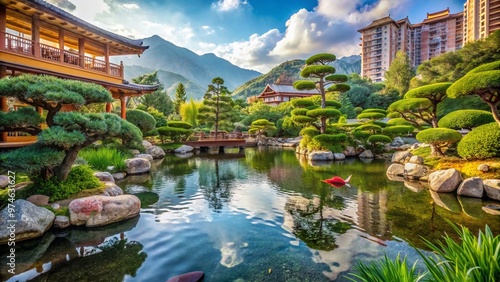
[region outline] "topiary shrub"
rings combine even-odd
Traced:
[[[312,122],[316,121],[316,119],[308,116],[304,116],[300,115],[302,116],[292,116],[292,121],[296,123],[301,124],[312,123]]]
[[[309,109],[303,108],[297,108],[291,111],[291,115],[296,116],[305,116],[307,114],[308,110]]]
[[[93,175],[94,171],[88,166],[84,165],[80,165],[72,168],[66,180],[65,181],[61,181],[54,177],[50,178],[47,180],[40,178],[34,178],[32,186],[29,188],[32,192],[49,196],[51,201],[55,201],[68,198],[74,194],[87,189],[91,189],[99,187],[103,184]]]
[[[357,117],[358,120],[363,119],[368,119],[375,120],[384,118],[386,115],[386,114],[378,112],[363,112],[357,116]]]
[[[367,141],[370,143],[370,148],[374,153],[378,153],[382,152],[382,151],[384,144],[387,144],[392,142],[392,139],[388,136],[379,134],[375,134],[368,137]]]
[[[313,140],[316,140],[323,144],[328,144],[341,143],[346,141],[347,139],[347,135],[345,134],[321,134],[316,136],[315,137],[314,135]]]
[[[380,113],[384,114],[384,116],[388,114],[388,111],[383,109],[373,108],[368,108],[370,109],[366,109],[361,112],[362,113]]]
[[[412,126],[412,124],[403,118],[391,118],[387,123],[388,126],[396,126],[401,125]]]
[[[339,109],[342,107],[341,103],[338,102],[333,100],[326,100],[325,103],[326,107],[331,107]]]
[[[444,128],[430,128],[419,132],[416,136],[416,138],[419,142],[426,143],[431,145],[431,155],[436,156],[444,156],[444,153],[442,152],[442,148],[447,147],[454,143],[458,142],[463,137],[460,133],[455,130]]]
[[[399,125],[395,126],[389,126],[385,128],[382,130],[383,134],[384,134],[393,138],[397,136],[407,136],[411,134],[412,134],[415,129],[413,126],[407,125]]]
[[[458,144],[457,150],[459,155],[463,158],[468,159],[485,159],[495,157],[500,157],[500,126],[495,122],[493,123],[489,123],[475,128],[470,132],[462,138],[462,140]]]
[[[374,124],[366,124],[359,126],[353,130],[356,132],[359,131],[365,131],[371,134],[379,133],[382,132],[382,127]]]
[[[332,108],[319,108],[311,110],[310,109],[307,113],[307,117],[308,116],[316,118],[319,118],[323,117],[328,118],[336,118],[340,117],[341,113],[339,110]]]
[[[128,121],[138,127],[141,131],[143,133],[147,132],[154,129],[156,126],[156,121],[154,117],[150,114],[144,111],[140,110],[136,110],[132,109],[133,110],[127,110],[126,119]]]
[[[181,128],[186,129],[190,129],[192,128],[192,124],[186,122],[180,121],[169,121],[168,124],[169,127]]]
[[[440,119],[438,123],[439,127],[443,127],[453,129],[472,129],[473,127],[477,127],[484,124],[490,123],[495,121],[490,111],[478,110],[468,109],[466,110],[460,110],[452,112]]]
[[[319,134],[320,134],[320,132],[316,127],[310,126],[302,129],[299,134],[302,136],[308,136],[313,137]]]
[[[354,111],[358,116],[363,110],[363,108],[359,107],[355,107],[354,110]]]
[[[191,134],[193,133],[192,130],[167,126],[163,127],[161,127],[157,129],[161,139],[162,143],[164,143],[164,138],[167,138],[174,142],[180,142],[188,139]]]
[[[387,114],[387,118],[393,119],[396,118],[401,118],[401,114],[398,112],[392,112]]]
[[[343,152],[343,144],[347,139],[347,135],[343,134],[337,134],[333,135],[329,134],[321,134],[312,138],[312,139],[307,145],[308,151],[317,150],[329,150],[333,152]]]
[[[315,104],[312,100],[306,99],[292,99],[291,102],[293,106],[293,107],[298,108],[304,108],[309,107],[315,105]]]

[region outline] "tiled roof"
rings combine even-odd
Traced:
[[[98,34],[116,41],[122,44],[137,48],[143,49],[144,50],[148,48],[148,46],[142,46],[143,42],[142,40],[137,40],[128,38],[108,31],[91,24],[57,7],[42,0],[25,0],[24,2],[29,5],[48,13],[54,14],[76,25],[84,27],[90,31],[94,33]]]
[[[393,23],[396,25],[397,25],[395,21],[389,16],[383,18],[381,18],[374,21],[369,25],[357,31],[360,32],[361,32],[365,30],[381,26],[391,23]]]

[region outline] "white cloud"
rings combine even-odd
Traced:
[[[211,28],[211,27],[207,25],[204,25],[200,27],[205,31],[206,35],[211,35],[215,33],[215,30]]]
[[[246,5],[249,3],[245,0],[244,1],[236,0],[218,0],[217,2],[212,3],[212,8],[218,11],[222,12],[226,12],[238,9],[241,5]]]
[[[363,4],[364,1],[360,0],[318,0],[318,6],[316,9],[317,14],[323,15],[331,20],[338,21],[342,21],[353,24],[366,23],[382,17],[388,16],[391,11],[405,6],[405,2],[409,0],[400,0],[396,1],[392,0],[380,0],[370,5],[368,4]]]
[[[140,7],[136,4],[130,3],[132,4],[122,4],[123,7],[130,10],[139,9]]]

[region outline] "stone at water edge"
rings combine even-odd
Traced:
[[[357,154],[356,149],[352,146],[347,146],[344,151],[343,154],[347,157],[353,157],[357,156]]]
[[[390,175],[403,176],[404,174],[404,167],[402,164],[396,163],[392,163],[388,168],[386,172],[386,174]]]
[[[152,146],[152,144],[148,141],[144,140],[143,139],[142,144],[144,147],[146,149]]]
[[[93,175],[99,179],[99,180],[104,182],[107,181],[114,182],[114,178],[112,177],[111,173],[107,172],[94,172],[94,174]]]
[[[417,180],[424,176],[426,176],[428,173],[428,169],[426,166],[409,162],[404,165],[405,175],[409,178]]]
[[[334,153],[334,160],[345,160],[346,158],[346,156],[342,153]]]
[[[102,195],[107,196],[114,196],[123,195],[123,190],[113,182],[109,182],[104,182],[103,183],[105,186],[106,187]]]
[[[116,180],[121,180],[125,178],[126,176],[126,174],[122,172],[118,172],[120,173],[116,173],[112,174],[112,176],[116,182]]]
[[[473,178],[468,178],[462,181],[462,182],[459,186],[457,191],[457,195],[478,198],[482,198],[484,191],[483,184],[483,180],[479,177],[471,177]]]
[[[312,152],[308,154],[308,159],[311,161],[330,161],[334,160],[334,154],[330,151],[312,151]]]
[[[392,163],[397,163],[404,164],[408,162],[411,158],[414,155],[409,152],[405,151],[400,151],[394,153],[391,160]]]
[[[500,201],[500,179],[488,179],[483,181],[483,187],[485,191],[487,196],[491,199],[498,201]]]
[[[152,146],[146,149],[146,153],[151,155],[153,158],[154,159],[160,159],[165,157],[165,151],[161,148],[157,146]]]
[[[415,155],[410,158],[409,162],[415,164],[420,164],[420,165],[424,164],[424,158],[420,156],[415,156]]]
[[[434,172],[429,175],[429,181],[430,189],[435,192],[444,193],[452,192],[456,190],[462,181],[463,179],[459,171],[455,169],[451,168],[446,170],[439,170]]]
[[[182,154],[192,152],[194,149],[194,147],[186,145],[182,145],[182,146],[174,150],[174,153],[180,153]]]
[[[133,156],[135,157],[133,158],[140,158],[145,159],[149,161],[152,161],[153,160],[153,156],[149,154],[138,154]]]
[[[40,236],[48,230],[52,226],[55,215],[47,209],[39,207],[23,199],[19,199],[13,202],[13,207],[16,213],[12,213],[15,217],[9,217],[9,212],[8,208],[4,208],[0,213],[0,218],[4,219],[15,220],[15,238],[16,242],[35,238]],[[9,222],[6,220],[0,220],[0,244],[7,244],[11,234],[9,227]]]
[[[8,186],[9,184],[9,177],[5,175],[0,175],[0,188],[4,188]]]
[[[131,158],[133,159],[129,159],[125,160],[126,166],[127,166],[126,171],[127,174],[141,174],[149,172],[151,168],[151,164],[148,160],[140,158]]]
[[[68,217],[66,216],[59,215],[55,217],[54,224],[54,228],[62,229],[66,228],[70,226],[70,221]]]
[[[29,196],[26,200],[37,206],[44,206],[48,205],[50,199],[49,196],[36,194],[38,195],[33,195]]]
[[[70,218],[71,225],[84,225],[87,227],[96,227],[106,225],[117,222],[137,216],[139,213],[141,204],[139,198],[133,195],[122,195],[113,197],[103,196],[92,196],[74,200],[69,204]]]
[[[363,151],[360,155],[359,153],[359,158],[373,159],[374,157],[374,155],[371,150],[367,150]]]

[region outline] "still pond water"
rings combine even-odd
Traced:
[[[312,165],[295,155],[292,150],[246,149],[244,153],[217,155],[198,155],[187,158],[168,156],[155,166],[151,175],[130,177],[118,184],[128,193],[136,194],[143,201],[140,217],[103,228],[89,229],[77,228],[59,233],[52,231],[41,238],[20,244],[16,250],[16,276],[9,275],[5,269],[6,249],[1,247],[2,280],[15,281],[165,281],[169,278],[187,272],[199,270],[205,272],[205,281],[347,281],[346,276],[356,263],[378,260],[386,254],[393,259],[399,252],[415,260],[417,256],[411,245],[425,248],[419,236],[431,239],[440,238],[444,233],[453,234],[452,228],[446,223],[446,219],[465,225],[475,233],[487,223],[496,235],[500,233],[499,218],[482,212],[481,206],[488,203],[477,199],[459,198],[449,194],[433,195],[417,183],[406,183],[388,180],[385,174],[388,163],[381,161],[362,162],[356,159]],[[351,187],[335,188],[320,181],[335,175],[345,178],[352,174]]]

